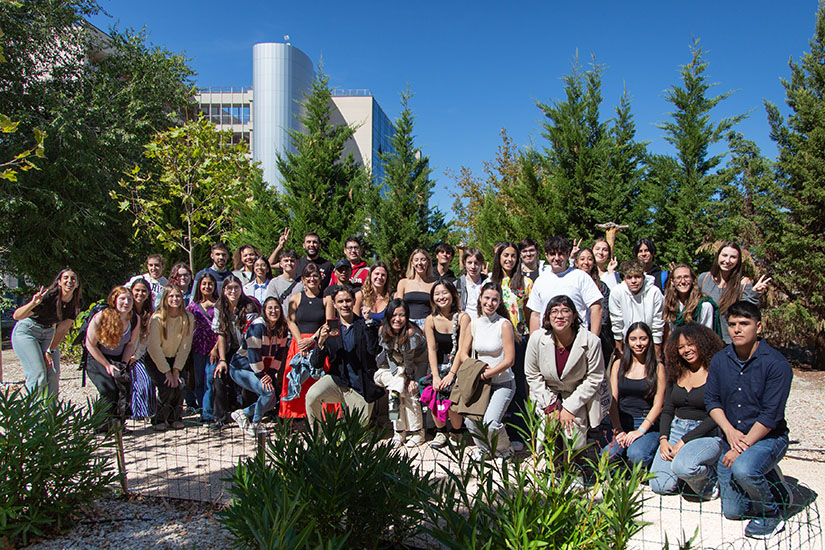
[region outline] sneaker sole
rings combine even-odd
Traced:
[[[770,533],[764,534],[749,534],[746,530],[745,535],[750,538],[760,540],[765,540],[769,539],[785,530],[785,522],[783,519]]]

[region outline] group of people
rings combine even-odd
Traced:
[[[710,270],[697,277],[691,265],[680,264],[663,271],[656,263],[656,244],[644,238],[632,249],[635,257],[619,265],[606,238],[584,248],[559,235],[545,240],[543,262],[535,240],[496,243],[490,263],[476,248],[461,250],[458,276],[451,270],[456,249],[443,242],[432,252],[418,248],[411,253],[404,278],[394,283],[384,262],[365,263],[360,238],[347,238],[341,259],[334,264],[321,256],[321,240],[315,232],[304,235],[303,256],[284,248],[290,232],[285,230],[270,257],[248,244],[231,253],[222,242],[211,246],[211,265],[193,275],[187,264],[175,264],[165,279],[163,257],[150,255],[146,272],[111,290],[104,306],[93,309],[82,330],[86,371],[115,418],[150,417],[154,430],[183,428],[184,402],[215,430],[234,420],[247,434],[257,434],[266,415],[314,422],[345,407],[369,423],[378,400],[387,395],[394,447],[427,445],[426,425],[435,426],[429,445],[439,449],[468,431],[475,444],[470,456],[477,460],[508,455],[523,448],[523,415],[529,398],[537,413],[560,423],[562,435],[580,449],[591,442],[612,458],[645,465],[652,472],[651,489],[662,494],[691,490],[698,498],[721,498],[725,516],[752,519],[745,532],[763,539],[783,528],[781,513],[789,498],[777,464],[789,445],[784,410],[793,374],[787,361],[761,339],[760,297],[771,280],[764,277],[755,283],[743,275],[742,249],[731,241],[720,246]],[[77,274],[68,269],[14,312],[13,345],[23,364],[28,389],[58,394],[59,344],[81,309],[81,287]]]

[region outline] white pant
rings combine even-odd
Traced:
[[[410,395],[407,391],[407,382],[401,370],[396,375],[392,375],[389,369],[377,369],[373,379],[377,385],[387,388],[390,391],[398,392],[400,399],[400,419],[392,421],[395,432],[419,432],[423,427],[423,416],[421,406],[416,396]]]

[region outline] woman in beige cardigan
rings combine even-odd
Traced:
[[[567,436],[573,439],[576,449],[584,446],[588,429],[599,425],[610,406],[610,396],[607,390],[605,370],[599,337],[591,333],[582,325],[574,303],[568,296],[560,295],[550,300],[544,314],[541,328],[531,334],[526,351],[525,373],[529,387],[530,399],[534,402],[537,412],[561,423]],[[538,435],[540,440],[544,438],[543,426]]]

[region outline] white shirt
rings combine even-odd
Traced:
[[[626,282],[622,282],[610,293],[609,308],[613,335],[615,340],[623,340],[628,328],[635,322],[645,322],[651,330],[654,344],[662,343],[664,326],[663,315],[664,298],[660,290],[656,287],[652,276],[646,275],[642,288],[634,295],[628,288]]]
[[[481,288],[486,281],[479,277],[478,283],[473,283],[469,276],[465,276],[465,281],[467,293],[467,300],[465,306],[465,312],[469,315],[471,319],[477,319],[478,317],[477,306]]]
[[[557,274],[549,268],[544,270],[534,283],[526,306],[532,311],[538,312],[543,320],[546,307],[552,298],[559,295],[565,295],[571,298],[575,305],[578,314],[584,326],[590,328],[590,306],[604,298],[591,277],[583,271],[575,268],[569,268],[562,272]]]
[[[161,301],[163,288],[168,284],[168,279],[162,276],[158,279],[153,279],[148,273],[140,275],[137,275],[133,277],[127,282],[125,286],[131,289],[133,283],[139,279],[144,279],[149,283],[152,295],[154,309],[157,310]]]

